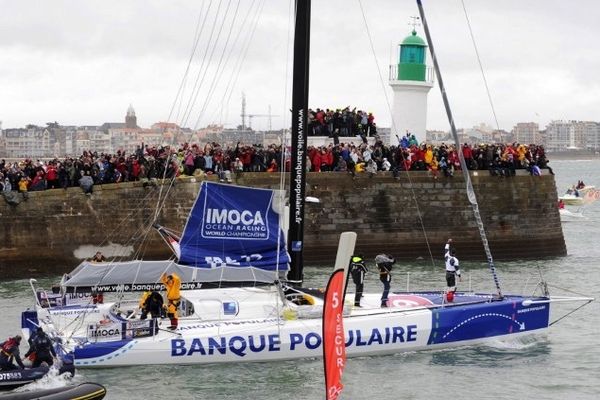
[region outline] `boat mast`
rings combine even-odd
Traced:
[[[442,96],[446,112],[455,144],[455,147],[459,158],[463,176],[465,180],[468,198],[472,207],[487,258],[489,267],[492,274],[499,298],[503,297],[488,241],[479,210],[477,201],[471,180],[469,171],[466,164],[454,122],[442,77],[429,30],[421,0],[417,0],[420,16],[423,23],[424,30],[429,47]]]
[[[303,258],[304,204],[306,177],[307,127],[309,84],[310,21],[311,0],[296,0],[293,73],[291,135],[291,150],[289,212],[288,250],[291,257],[290,270],[288,274],[288,281],[297,285],[301,285],[303,280]]]

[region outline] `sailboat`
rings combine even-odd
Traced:
[[[288,360],[322,356],[324,297],[322,292],[303,288],[302,260],[306,157],[310,1],[298,0],[296,4],[296,24],[292,118],[292,167],[287,212],[283,196],[272,190],[241,187],[209,182],[203,182],[180,239],[169,239],[177,256],[176,260],[156,261],[137,260],[117,263],[83,263],[61,281],[60,287],[50,293],[31,283],[35,298],[35,309],[24,312],[22,317],[24,333],[40,326],[57,339],[57,345],[72,356],[76,367],[86,368],[157,364],[197,364]],[[352,307],[353,293],[343,299],[344,345],[347,356],[371,356],[482,343],[504,337],[515,337],[539,332],[549,327],[551,305],[557,302],[576,301],[585,303],[594,300],[587,297],[550,297],[547,291],[530,295],[502,294],[468,174],[464,174],[469,196],[480,230],[497,291],[493,293],[456,292],[451,303],[444,291],[392,292],[388,299],[388,307],[380,308],[380,293],[365,293],[360,308]],[[165,329],[165,319],[142,319],[136,300],[104,302],[96,293],[164,290],[158,279],[163,274],[178,274],[182,282],[179,325],[173,330]],[[343,243],[338,251],[338,259],[349,261],[354,247]],[[454,135],[455,129],[434,54],[433,58]],[[420,0],[419,7],[429,43],[432,44]],[[285,213],[289,215],[289,229],[282,229]],[[463,172],[467,170],[460,151]]]

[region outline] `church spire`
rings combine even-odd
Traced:
[[[130,104],[128,109],[127,110],[125,121],[126,128],[133,129],[137,128],[137,118],[133,106]]]

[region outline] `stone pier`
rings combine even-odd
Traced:
[[[79,188],[59,189],[29,193],[29,199],[13,207],[0,199],[0,270],[3,278],[34,276],[67,272],[100,249],[106,255],[119,255],[125,258],[163,259],[172,256],[169,249],[158,234],[149,228],[160,203],[159,223],[176,231],[181,231],[199,188],[200,179],[179,178],[171,189],[166,185],[147,185],[135,182],[96,186],[92,196],[85,196]],[[306,204],[305,239],[305,261],[311,265],[329,265],[333,263],[340,232],[353,231],[358,233],[357,250],[369,259],[381,252],[389,253],[401,260],[442,258],[443,245],[449,237],[453,238],[460,260],[487,260],[460,172],[453,178],[441,177],[435,180],[425,172],[412,172],[395,180],[389,173],[382,173],[371,178],[364,174],[355,178],[345,173],[309,173],[307,179],[307,195],[319,198],[320,204]],[[480,207],[480,211],[494,258],[508,260],[562,256],[567,253],[557,206],[557,193],[553,175],[537,177],[522,174],[509,178],[492,177],[485,171],[478,171],[472,178]],[[250,186],[278,188],[280,174],[260,173],[245,173],[235,179],[235,184]]]

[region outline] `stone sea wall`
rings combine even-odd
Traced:
[[[126,258],[164,259],[170,256],[170,251],[159,235],[148,227],[160,202],[164,204],[158,217],[158,223],[181,232],[200,185],[187,178],[176,182],[166,197],[168,185],[144,186],[141,182],[96,186],[92,196],[85,196],[79,188],[60,189],[29,193],[29,199],[13,207],[0,199],[0,277],[5,278],[68,272],[83,258],[90,258],[98,249],[106,255],[119,254]],[[318,197],[322,203],[306,205],[305,238],[305,261],[310,264],[333,264],[340,232],[350,230],[358,233],[357,251],[370,258],[381,252],[389,253],[400,259],[442,259],[443,245],[449,237],[453,238],[460,260],[486,260],[462,177],[432,179],[427,173],[418,172],[395,179],[388,173],[369,178],[366,174],[355,178],[345,173],[310,173],[307,179],[307,195]],[[520,175],[510,178],[493,177],[482,171],[472,177],[487,235],[495,259],[519,259],[562,256],[567,253],[557,206],[557,193],[553,175],[538,176]],[[278,188],[280,174],[246,173],[234,180],[239,185]]]

